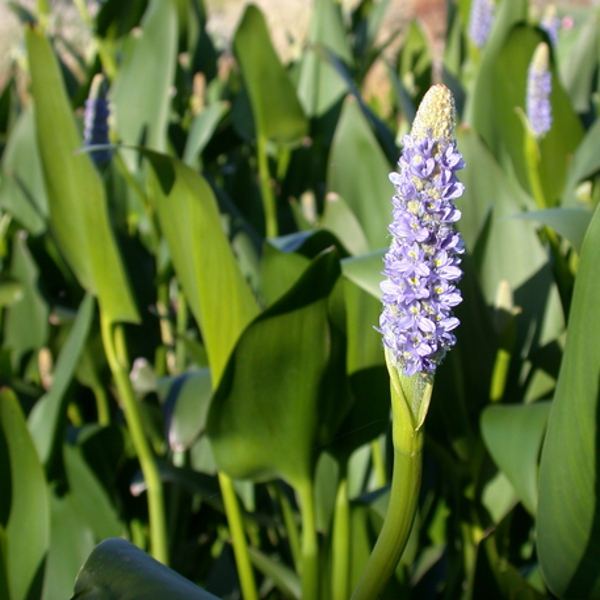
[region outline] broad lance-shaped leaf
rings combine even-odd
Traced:
[[[244,332],[237,345],[213,399],[208,416],[207,431],[219,467],[233,477],[262,480],[280,476],[295,484],[304,483],[311,478],[318,447],[333,438],[347,409],[342,398],[336,398],[335,390],[341,389],[339,358],[341,354],[341,377],[345,376],[345,353],[340,353],[333,330],[328,321],[328,298],[339,275],[339,260],[336,251],[327,251],[316,258],[291,290],[260,315]]]
[[[0,461],[8,463],[0,464],[3,477],[10,473],[8,481],[3,479],[0,497],[0,524],[5,524],[6,556],[6,568],[10,593],[10,600],[26,600],[32,584],[48,550],[50,539],[50,524],[49,503],[45,477],[18,401],[13,392],[4,388],[0,393]],[[30,597],[36,597],[35,589]]]
[[[586,598],[591,600],[600,598],[600,572],[597,567],[600,562],[600,446],[598,442],[600,433],[600,313],[597,308],[597,301],[600,296],[600,279],[597,274],[600,261],[600,210],[596,210],[584,241],[571,305],[568,334],[563,359],[551,410],[541,458],[537,531],[537,546],[540,563],[545,579],[553,593],[562,598]]]
[[[259,9],[253,5],[248,5],[234,37],[233,47],[241,69],[248,92],[258,135],[281,144],[298,144],[308,131],[308,123],[289,76],[279,60],[271,42],[264,17]]]
[[[105,190],[98,172],[87,154],[75,154],[82,144],[78,133],[59,67],[49,42],[41,32],[29,26],[26,33],[38,141],[50,207],[50,225],[62,253],[84,288],[98,296],[101,309],[111,321],[138,322],[139,318],[129,287],[126,275],[109,222]]]
[[[192,312],[202,330],[211,369],[211,377],[214,387],[218,384],[226,363],[241,332],[258,312],[258,305],[240,270],[223,229],[215,197],[208,183],[197,173],[178,160],[149,151],[143,152],[150,161],[156,175],[151,184],[161,227],[168,245],[174,268]]]

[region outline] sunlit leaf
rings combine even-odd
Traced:
[[[137,322],[138,316],[113,234],[110,228],[104,186],[88,154],[74,154],[81,146],[81,140],[77,131],[56,58],[48,40],[37,29],[27,28],[26,35],[30,69],[32,94],[35,102],[35,117],[38,142],[49,202],[51,230],[66,260],[83,286],[90,292],[98,295],[101,308],[108,318],[114,321]]]

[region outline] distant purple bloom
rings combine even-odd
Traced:
[[[102,75],[97,75],[93,81],[89,98],[85,101],[84,124],[84,146],[106,145],[110,144],[108,119],[110,114],[109,104],[106,95],[106,87],[104,79]],[[112,150],[107,149],[105,150],[94,150],[89,153],[93,161],[98,165],[104,164],[110,161],[112,154]]]
[[[475,45],[479,48],[483,47],[488,37],[493,21],[493,14],[494,4],[492,0],[472,0],[469,21],[469,36]]]
[[[396,363],[408,377],[418,373],[433,373],[446,352],[456,341],[453,331],[460,321],[452,315],[452,309],[462,301],[460,290],[455,286],[462,275],[460,254],[465,251],[461,235],[455,231],[454,224],[461,216],[452,201],[462,195],[464,188],[454,173],[465,166],[453,136],[454,120],[454,102],[450,92],[444,85],[434,85],[422,100],[410,133],[403,138],[404,149],[399,161],[400,173],[391,173],[390,178],[397,192],[393,199],[393,221],[389,227],[393,239],[385,258],[384,274],[386,278],[381,284],[383,307],[378,330],[383,334],[383,341]]]
[[[548,35],[553,46],[556,47],[558,40],[558,35],[561,23],[560,19],[557,15],[554,4],[550,4],[545,9],[540,22],[540,26]]]
[[[530,127],[533,133],[537,137],[541,137],[547,133],[550,129],[552,121],[550,98],[552,86],[552,77],[549,68],[549,49],[547,44],[543,42],[537,46],[531,63],[528,70],[527,92],[526,103],[526,112]]]

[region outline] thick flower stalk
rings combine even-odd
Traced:
[[[552,76],[549,70],[549,48],[547,44],[542,41],[537,47],[534,53],[533,58],[528,70],[527,90],[526,101],[526,114],[531,131],[536,138],[541,138],[550,130],[552,119],[550,97],[552,86]]]
[[[400,172],[391,174],[390,178],[397,192],[393,199],[393,221],[389,227],[392,238],[391,246],[385,257],[385,267],[383,273],[387,277],[381,284],[383,295],[383,307],[379,327],[384,343],[396,365],[402,368],[404,375],[411,376],[417,373],[433,373],[447,351],[456,341],[453,331],[460,322],[451,312],[463,299],[456,285],[462,274],[460,264],[464,246],[461,236],[454,230],[454,224],[462,215],[452,202],[462,195],[464,188],[455,173],[464,167],[464,162],[453,137],[454,104],[450,91],[442,85],[436,85],[429,90],[421,103],[410,134],[403,138],[404,150],[399,162]]]
[[[106,83],[103,75],[96,75],[93,79],[88,99],[85,101],[84,124],[84,146],[89,146],[106,145],[110,144],[108,119],[110,114],[109,104],[106,95]],[[94,150],[90,152],[91,158],[98,166],[109,162],[112,156],[112,150],[108,149]]]
[[[391,247],[385,257],[384,273],[388,278],[382,283],[383,307],[379,329],[383,335],[386,359],[391,382],[392,418],[392,435],[394,451],[393,473],[387,514],[376,544],[352,596],[352,600],[374,600],[382,594],[405,548],[413,523],[417,507],[421,480],[423,425],[431,397],[434,371],[446,352],[456,341],[453,331],[459,323],[452,310],[462,299],[456,284],[461,277],[460,256],[464,251],[462,239],[453,226],[461,215],[452,202],[465,190],[455,173],[465,165],[453,137],[455,108],[451,92],[444,85],[435,85],[426,93],[417,112],[410,135],[404,137],[404,151],[399,162],[400,172],[389,176],[397,191],[393,199],[393,221],[389,228],[392,235]]]
[[[540,21],[540,28],[544,30],[548,35],[551,43],[555,48],[558,42],[558,37],[561,21],[557,14],[555,4],[550,4],[545,8]]]
[[[484,45],[487,39],[493,23],[493,15],[494,5],[493,0],[472,0],[469,21],[469,26],[468,30],[470,38],[477,47],[481,49]]]

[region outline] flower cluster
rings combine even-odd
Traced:
[[[489,34],[493,21],[493,13],[494,5],[492,0],[472,0],[469,22],[469,36],[475,45],[479,48],[483,47]]]
[[[526,104],[526,113],[531,130],[536,137],[541,137],[547,133],[550,129],[552,121],[550,98],[552,86],[552,77],[549,68],[549,49],[547,44],[543,42],[537,46],[531,63],[528,70],[528,74]]]
[[[103,75],[97,75],[93,80],[89,97],[85,102],[84,123],[84,146],[110,145],[108,120],[110,113],[109,105],[106,96],[106,85]],[[112,156],[112,150],[108,149],[94,150],[90,152],[91,158],[98,166],[109,162]]]
[[[460,255],[465,251],[462,239],[453,226],[462,215],[452,202],[465,191],[454,172],[464,167],[464,162],[453,137],[454,117],[454,103],[450,92],[444,85],[435,85],[426,94],[419,108],[410,134],[403,138],[404,150],[399,162],[400,172],[391,174],[390,179],[398,192],[393,198],[393,223],[388,227],[393,239],[386,256],[383,274],[388,278],[381,283],[383,295],[383,309],[380,319],[379,331],[383,334],[383,341],[396,363],[408,377],[417,373],[432,373],[447,351],[456,341],[453,331],[460,322],[451,312],[462,300],[461,294],[455,283],[461,278]]]

